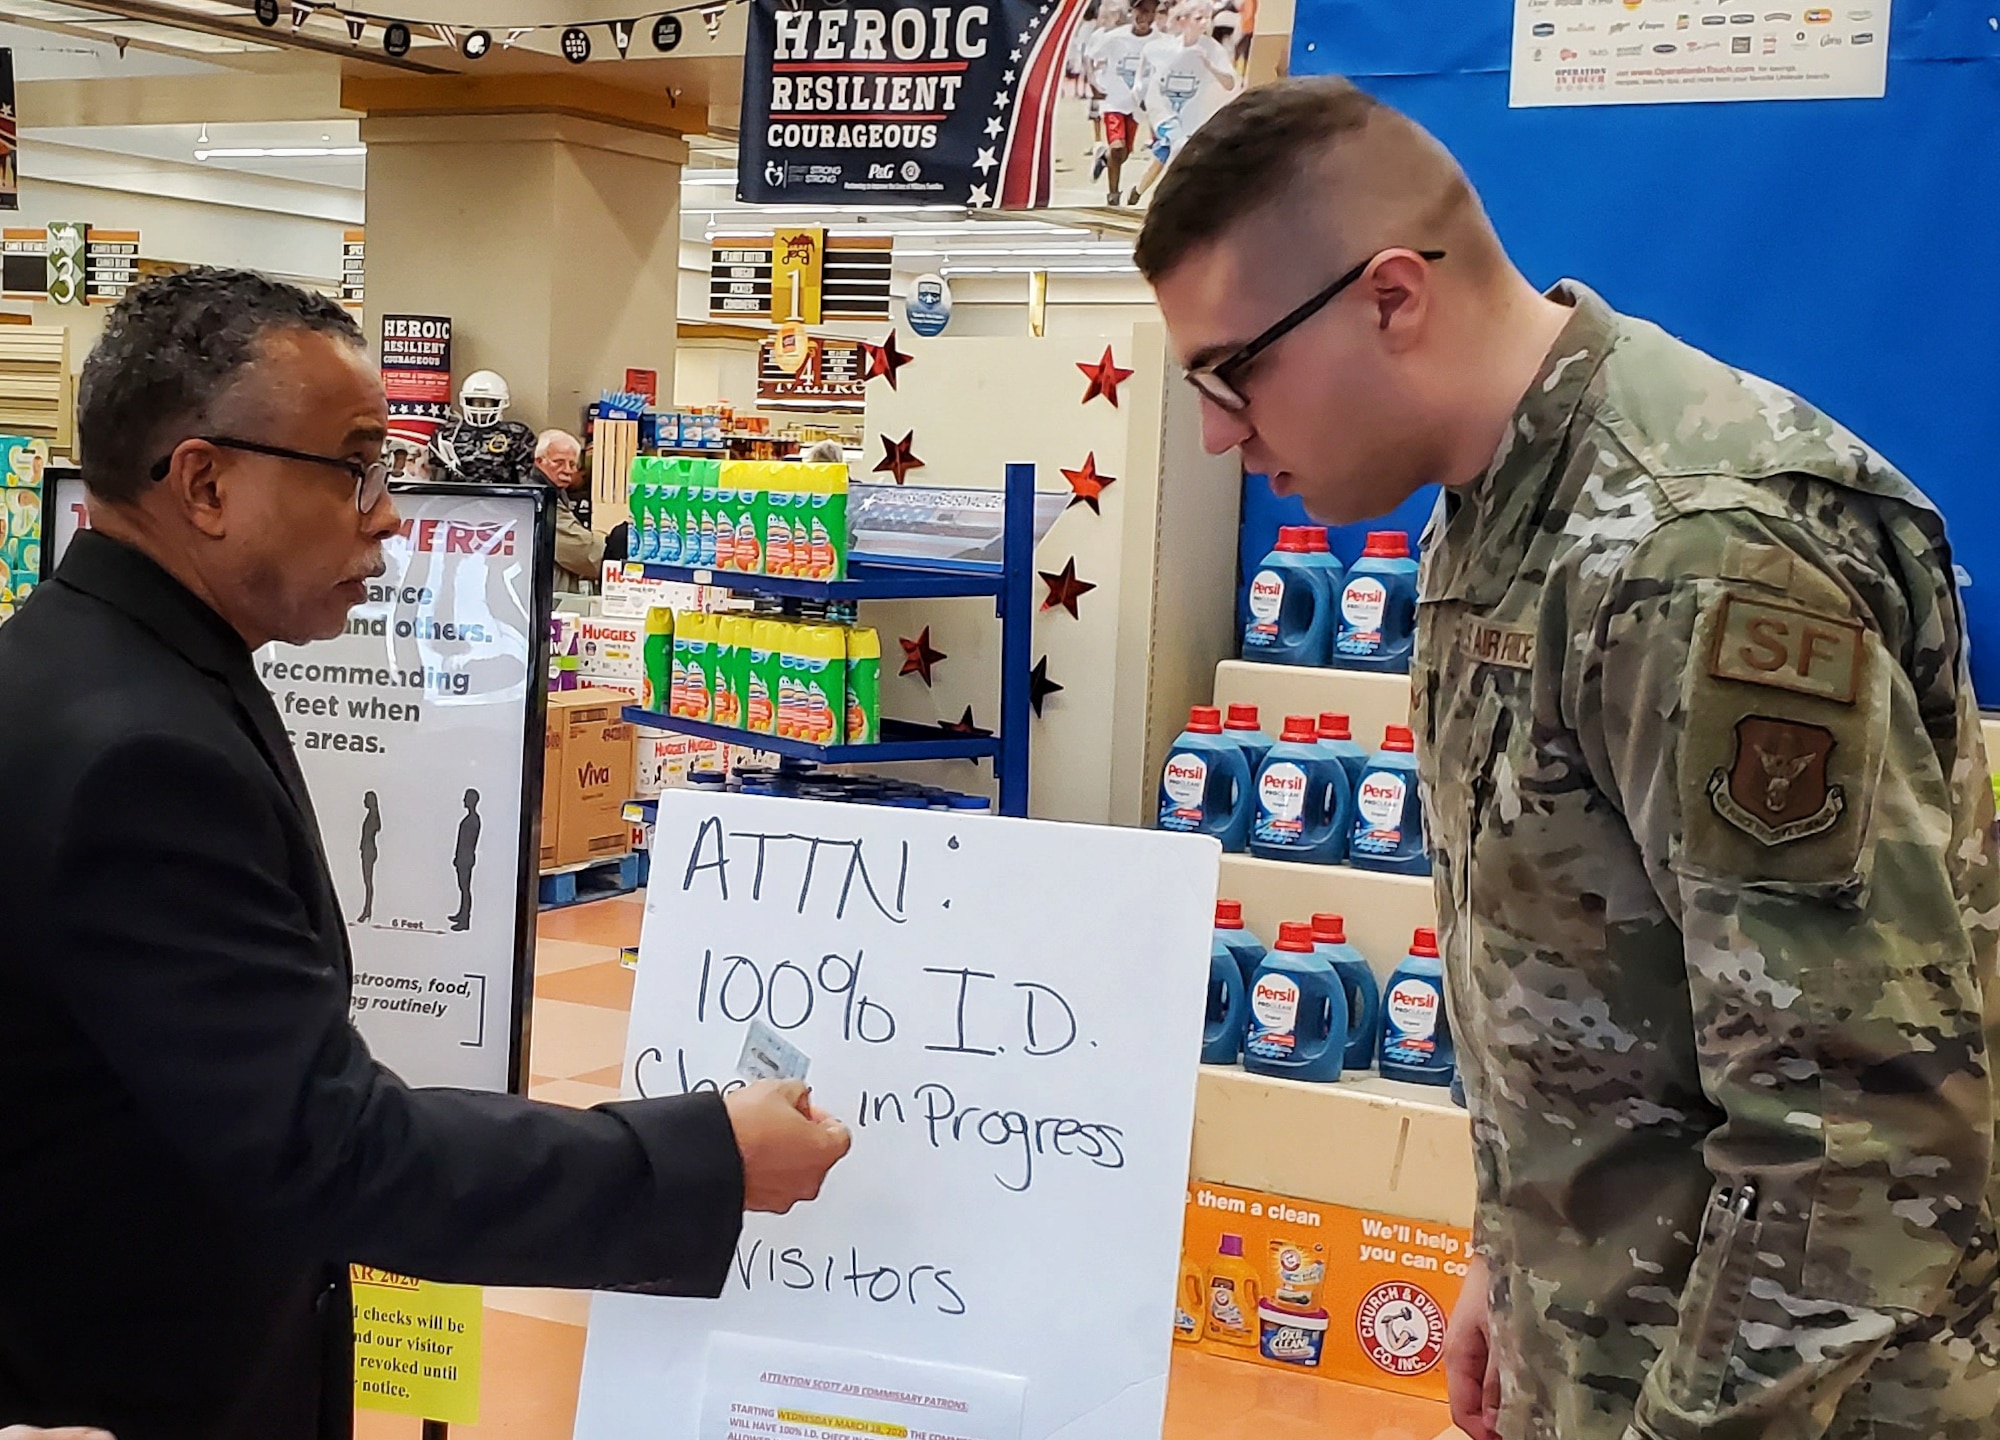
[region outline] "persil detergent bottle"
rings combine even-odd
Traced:
[[[1337,557],[1331,553],[1328,530],[1322,526],[1301,527],[1308,559],[1324,573],[1329,592],[1337,600],[1344,586],[1345,568]],[[1338,626],[1337,614],[1333,625]]]
[[[1315,952],[1330,963],[1341,983],[1347,1004],[1349,1022],[1344,1068],[1351,1071],[1368,1071],[1373,1065],[1382,1023],[1381,988],[1369,963],[1345,938],[1343,917],[1336,914],[1315,914],[1311,920]]]
[[[1226,852],[1243,852],[1256,804],[1251,777],[1240,746],[1224,737],[1220,711],[1212,706],[1192,708],[1188,728],[1174,741],[1164,766],[1159,803],[1159,829],[1207,834],[1220,838]]]
[[[1318,744],[1316,720],[1311,716],[1287,716],[1280,741],[1271,749],[1256,777],[1257,810],[1249,841],[1251,852],[1261,858],[1337,865],[1346,857],[1353,820],[1351,786],[1344,766]]]
[[[1237,962],[1246,991],[1267,952],[1264,946],[1246,927],[1243,919],[1241,902],[1233,899],[1222,899],[1217,902],[1213,941],[1227,947]]]
[[[1344,988],[1330,963],[1315,951],[1310,925],[1288,922],[1281,925],[1277,947],[1269,954],[1255,976],[1250,991],[1250,1020],[1244,1048],[1244,1066],[1253,1073],[1316,1082],[1334,1082],[1341,1077],[1348,1035]]]
[[[1234,1065],[1240,1057],[1246,1026],[1248,1010],[1246,987],[1236,957],[1219,935],[1212,943],[1206,1014],[1201,1050],[1201,1063],[1211,1065]]]
[[[1348,773],[1351,789],[1358,791],[1361,778],[1368,764],[1369,752],[1352,738],[1350,722],[1348,715],[1333,712],[1322,712],[1318,718],[1318,740],[1321,747],[1338,759]]]
[[[1435,931],[1418,929],[1409,954],[1392,975],[1385,990],[1380,1070],[1382,1078],[1443,1087],[1451,1084],[1455,1071],[1455,1051],[1446,1010],[1442,970]]]
[[[1355,795],[1354,827],[1349,850],[1350,863],[1360,869],[1421,876],[1431,874],[1430,860],[1424,849],[1424,832],[1412,733],[1407,726],[1388,726],[1381,750],[1371,757]]]
[[[1328,570],[1310,558],[1303,527],[1282,527],[1276,548],[1265,557],[1249,586],[1250,618],[1243,635],[1243,658],[1265,662],[1314,666],[1326,665],[1335,621],[1334,609],[1335,593]]]
[[[1363,554],[1350,571],[1339,593],[1337,630],[1333,639],[1331,663],[1340,668],[1381,672],[1408,673],[1414,634],[1418,565],[1411,557],[1406,533],[1370,531]]]
[[[1243,748],[1248,768],[1254,778],[1260,768],[1266,755],[1275,743],[1272,737],[1261,729],[1259,711],[1257,705],[1236,703],[1227,707],[1224,726],[1226,736],[1235,741]]]

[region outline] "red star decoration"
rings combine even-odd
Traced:
[[[884,446],[884,456],[871,473],[892,473],[896,485],[905,485],[908,471],[924,467],[924,462],[914,454],[913,447],[914,432],[910,431],[898,442],[885,435],[879,436]]]
[[[881,346],[864,341],[860,343],[863,366],[863,382],[878,376],[887,379],[893,390],[897,386],[897,372],[902,365],[913,362],[914,356],[899,351],[896,346],[896,333],[893,329]]]
[[[939,728],[949,734],[957,736],[977,738],[990,737],[993,731],[978,727],[975,722],[972,708],[968,705],[959,721],[939,721]]]
[[[899,673],[905,676],[915,673],[919,675],[928,688],[932,683],[932,668],[948,656],[932,647],[930,627],[926,626],[915,640],[898,637],[905,654],[905,661]]]
[[[1097,363],[1077,362],[1077,368],[1090,380],[1082,402],[1087,405],[1091,400],[1101,395],[1115,407],[1118,405],[1118,386],[1132,375],[1134,371],[1116,366],[1111,346],[1107,345],[1101,358]]]
[[[1100,498],[1105,488],[1116,482],[1116,477],[1098,473],[1093,451],[1087,455],[1084,465],[1077,470],[1063,469],[1061,472],[1071,485],[1074,492],[1068,508],[1087,503],[1094,513],[1101,514]]]
[[[1098,587],[1094,583],[1081,581],[1076,575],[1073,556],[1060,573],[1040,572],[1040,577],[1048,587],[1048,594],[1040,608],[1045,611],[1060,606],[1068,611],[1073,618],[1079,618],[1078,602],[1083,596]]]
[[[1044,703],[1050,696],[1063,691],[1065,687],[1048,678],[1048,658],[1044,656],[1038,660],[1030,675],[1030,702],[1038,719],[1042,716]]]

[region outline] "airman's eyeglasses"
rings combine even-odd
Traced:
[[[1186,380],[1225,412],[1240,413],[1249,405],[1235,378],[1261,353],[1321,311],[1344,291],[1358,281],[1385,251],[1378,251],[1345,273],[1253,339],[1221,359],[1187,372]],[[1416,250],[1416,254],[1429,262],[1446,258],[1443,250]]]

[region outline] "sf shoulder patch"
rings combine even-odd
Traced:
[[[1885,745],[1892,663],[1872,631],[1831,604],[1799,603],[1797,593],[1769,600],[1730,585],[1703,606],[1691,638],[1694,662],[1684,672],[1678,763],[1682,864],[1715,880],[1842,891],[1866,877],[1865,842]]]
[[[1726,770],[1718,768],[1710,779],[1709,792],[1715,813],[1766,846],[1776,846],[1821,834],[1837,825],[1846,803],[1843,788],[1829,781],[1827,765],[1838,742],[1831,731],[1821,726],[1754,714],[1740,719],[1735,726],[1735,762]]]

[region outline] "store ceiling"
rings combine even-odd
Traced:
[[[893,234],[900,269],[970,274],[1039,270],[1113,279],[1131,275],[1130,248],[1138,217],[1116,212],[969,213],[961,210],[839,210],[747,206],[735,202],[733,129],[741,72],[743,7],[729,9],[720,35],[711,42],[698,16],[687,16],[682,48],[672,57],[653,54],[649,31],[633,36],[628,59],[620,61],[603,24],[602,0],[484,0],[476,6],[409,3],[413,20],[489,29],[497,47],[480,62],[467,61],[428,29],[416,29],[408,64],[395,66],[382,54],[379,25],[355,45],[339,15],[319,14],[295,35],[287,19],[271,30],[258,26],[248,6],[213,0],[106,0],[86,7],[35,0],[0,0],[0,43],[14,47],[23,134],[32,170],[34,146],[203,166],[356,194],[365,188],[365,156],[349,153],[360,148],[358,121],[331,103],[320,119],[308,101],[302,117],[250,122],[220,105],[231,78],[295,76],[322,96],[337,93],[337,75],[379,77],[421,71],[508,74],[553,71],[631,89],[675,92],[686,109],[707,116],[712,134],[689,136],[693,155],[682,181],[682,239],[701,246],[714,234],[752,232],[807,216],[841,230]],[[156,105],[157,83],[180,77],[213,79],[219,88],[197,87],[196,96],[213,96],[227,121],[213,118],[183,91],[172,123],[79,123]],[[543,29],[502,47],[509,26],[593,21],[594,59],[574,68],[556,54],[557,32]],[[140,106],[102,103],[120,81],[141,82]],[[37,110],[66,122],[36,125]]]

